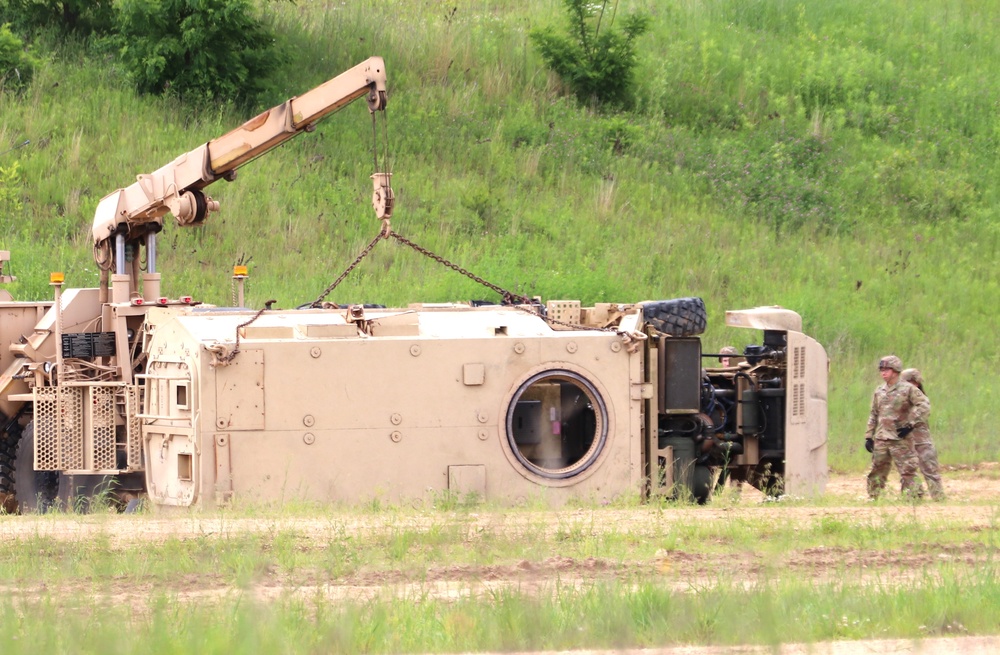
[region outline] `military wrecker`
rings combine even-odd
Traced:
[[[294,310],[248,309],[208,306],[190,297],[162,296],[155,241],[168,213],[184,226],[200,226],[219,206],[203,190],[218,179],[233,180],[238,168],[363,96],[373,118],[387,107],[384,61],[375,56],[301,96],[296,96],[100,200],[92,229],[99,287],[63,290],[62,274],[52,274],[52,300],[17,303],[0,290],[0,496],[7,511],[35,511],[104,495],[131,509],[144,500],[156,507],[215,507],[237,498],[266,502],[290,498],[349,503],[375,498],[404,502],[447,492],[507,503],[538,497],[553,502],[684,495],[703,502],[725,480],[744,481],[771,494],[821,494],[826,481],[827,356],[821,345],[803,333],[800,316],[778,306],[726,312],[726,325],[752,329],[763,337],[723,368],[717,353],[702,351],[707,310],[699,298],[583,306],[580,301],[526,298],[486,283],[501,294],[497,303],[425,303],[396,308],[314,302]],[[394,201],[388,172],[374,172],[373,205],[382,228],[362,256],[381,239],[394,238],[465,272],[398,235],[389,224]],[[247,272],[236,266],[233,278],[241,282]],[[9,256],[0,252],[0,274]]]

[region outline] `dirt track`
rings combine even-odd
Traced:
[[[805,527],[819,521],[914,521],[926,526],[945,524],[974,531],[995,530],[1000,520],[1000,464],[986,464],[973,469],[945,471],[946,503],[896,503],[891,492],[884,503],[865,502],[863,475],[832,475],[825,498],[818,504],[771,502],[746,486],[705,507],[567,509],[544,512],[483,510],[452,517],[472,533],[517,534],[519,529],[536,535],[540,526],[553,531],[626,532],[638,537],[668,534],[670,526],[738,521],[792,523]],[[553,585],[585,585],[600,579],[631,579],[654,572],[680,592],[719,580],[721,559],[702,550],[688,553],[682,547],[661,551],[653,562],[570,558],[556,555],[495,566],[440,565],[426,569],[416,582],[407,570],[360,571],[320,584],[272,570],[249,588],[236,588],[221,575],[177,576],[170,590],[178,600],[209,601],[249,593],[263,602],[290,597],[362,600],[386,596],[444,599],[483,594],[514,585],[521,592],[552,590]],[[420,530],[451,520],[446,512],[420,511],[395,513],[338,513],[322,517],[234,518],[194,514],[175,516],[0,516],[0,541],[46,538],[83,541],[97,536],[111,548],[127,548],[143,540],[152,543],[169,539],[221,539],[245,533],[293,532],[303,548],[325,548],[332,533],[370,533],[401,528]],[[973,570],[990,556],[974,544],[955,543],[916,552],[823,546],[794,550],[780,563],[781,574],[818,582],[834,581],[847,567],[880,580],[901,580],[945,562]],[[812,646],[811,652],[832,655],[899,652],[972,653],[1000,652],[1000,639],[922,641],[918,651],[910,642],[854,642]],[[765,562],[756,554],[735,549],[724,557],[728,578],[755,581],[774,575],[773,563]],[[151,590],[129,580],[100,592],[121,602],[141,604]],[[715,655],[722,652],[759,653],[773,650],[668,649],[656,652],[674,655]],[[29,597],[46,593],[41,589],[0,585],[0,594]],[[65,584],[65,593],[90,593],[87,580]],[[780,653],[806,652],[787,645]]]

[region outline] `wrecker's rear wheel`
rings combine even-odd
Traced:
[[[53,506],[59,490],[60,474],[55,471],[34,471],[34,424],[30,421],[23,431],[17,445],[14,469],[14,494],[18,508],[22,514],[49,511]]]
[[[14,483],[14,470],[18,443],[21,438],[21,429],[16,421],[10,421],[5,432],[0,433],[0,509],[3,513],[12,514],[17,511]]]
[[[643,303],[643,319],[661,334],[677,337],[686,337],[700,335],[705,331],[707,323],[707,312],[703,299],[696,297],[691,297]]]

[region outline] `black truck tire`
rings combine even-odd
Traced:
[[[23,431],[17,445],[14,469],[14,493],[21,514],[46,512],[52,508],[59,490],[60,474],[56,471],[34,471],[34,439],[33,422],[29,422]]]
[[[705,331],[707,323],[707,312],[703,299],[696,297],[690,297],[643,303],[643,319],[661,334],[677,337],[686,337],[700,335]]]
[[[6,430],[0,433],[0,513],[13,514],[17,512],[17,505],[15,492],[14,471],[18,443],[21,438],[22,429],[16,421],[9,420],[0,412],[0,418],[7,426]]]

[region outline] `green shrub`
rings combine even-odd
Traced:
[[[30,82],[36,62],[25,50],[22,41],[10,31],[9,24],[2,24],[0,28],[0,88],[22,88]]]
[[[836,172],[837,160],[830,154],[828,141],[820,136],[802,134],[784,124],[779,123],[761,129],[750,139],[720,140],[713,155],[707,158],[704,173],[719,198],[730,207],[750,217],[769,224],[778,233],[807,226],[827,231],[842,229],[846,218],[830,181]]]
[[[627,108],[633,104],[633,73],[636,63],[635,40],[649,29],[649,16],[639,13],[627,15],[620,30],[614,29],[614,10],[607,25],[603,25],[609,0],[593,4],[587,0],[564,0],[569,17],[569,33],[561,36],[551,27],[533,30],[530,36],[548,66],[566,83],[581,102]]]
[[[122,0],[118,7],[117,37],[122,61],[140,92],[157,94],[168,93],[193,102],[219,100],[250,104],[263,89],[263,80],[279,63],[272,31],[255,14],[251,0]]]
[[[22,192],[18,161],[14,161],[10,166],[4,167],[0,166],[0,215],[9,220],[13,216],[21,212],[23,208],[23,203],[21,197]]]
[[[0,7],[4,16],[19,30],[30,31],[41,28],[56,28],[59,32],[85,34],[110,32],[114,22],[114,13],[112,0],[0,0]]]

